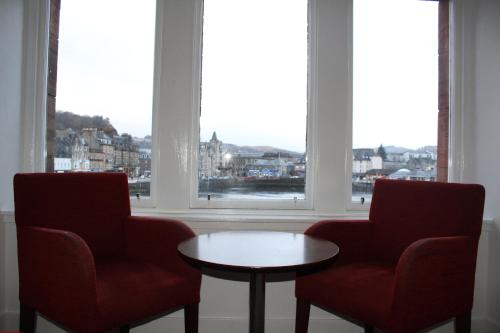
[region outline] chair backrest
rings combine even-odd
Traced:
[[[374,224],[371,248],[377,259],[393,263],[397,261],[403,250],[416,240],[429,237],[459,236],[457,235],[470,236],[478,240],[481,230],[485,192],[483,186],[474,184],[464,184],[418,181],[384,180],[377,180],[374,189],[370,211],[370,219]]]
[[[97,257],[112,256],[123,252],[124,237],[123,232],[123,224],[127,216],[131,215],[127,178],[125,173],[34,173],[32,174],[17,174],[14,178],[15,217],[17,226],[34,226],[71,231],[77,234],[85,240],[93,253]]]

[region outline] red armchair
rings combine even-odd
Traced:
[[[368,221],[322,221],[315,224],[306,231],[308,235],[333,241],[341,247],[338,260],[331,268],[315,274],[298,278],[296,282],[297,312],[296,333],[307,333],[310,304],[321,307],[365,327],[365,332],[374,332],[374,327],[390,333],[413,333],[455,317],[455,332],[470,332],[470,314],[473,303],[473,290],[478,242],[481,230],[484,201],[484,188],[479,185],[408,181],[378,180],[375,185]]]
[[[197,333],[198,321],[198,309],[201,273],[183,262],[178,256],[176,248],[181,241],[194,236],[190,228],[178,221],[165,219],[131,216],[127,176],[119,173],[88,173],[46,174],[17,174],[14,178],[15,214],[17,228],[19,275],[19,295],[21,306],[20,328],[24,333],[36,331],[36,312],[69,330],[80,333],[98,333],[113,330],[128,332],[130,326],[184,307],[186,333]]]

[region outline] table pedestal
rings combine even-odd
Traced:
[[[293,279],[296,274],[304,274],[315,271],[332,263],[339,250],[337,245],[328,241],[314,238],[306,235],[293,233],[269,231],[227,231],[200,235],[184,241],[178,245],[178,252],[182,258],[198,268],[206,268],[223,272],[247,273],[250,277],[249,296],[249,333],[265,333],[265,276],[277,273],[287,273],[287,279]]]
[[[249,296],[250,306],[250,319],[249,317],[250,325],[249,333],[264,333],[265,319],[265,273],[250,273],[250,292]]]

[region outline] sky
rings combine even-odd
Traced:
[[[200,139],[208,142],[214,130],[222,142],[242,145],[267,145],[300,152],[305,151],[307,98],[307,0],[205,0],[204,11],[202,93],[200,127]],[[353,62],[353,148],[377,147],[381,144],[415,148],[437,144],[437,2],[406,0],[354,0]],[[136,0],[64,0],[61,7],[57,98],[56,109],[84,115],[108,117],[119,133],[128,133],[140,137],[151,134],[152,118],[155,0],[141,0],[139,7]]]
[[[62,0],[61,4],[56,109],[83,115],[108,117],[119,133],[127,133],[140,137],[151,134],[152,122],[153,71],[154,55],[155,13],[155,0],[141,0],[139,5],[137,0]]]
[[[354,18],[353,33],[353,147],[360,148],[393,145],[409,148],[417,148],[429,145],[437,146],[438,80],[438,1],[398,0],[354,0],[353,14]]]
[[[307,105],[307,0],[205,0],[204,11],[202,89],[200,131],[201,141],[209,140],[215,129],[220,140],[241,145],[253,145],[272,146],[300,152],[305,152]]]

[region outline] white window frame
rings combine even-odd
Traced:
[[[46,116],[48,61],[50,0],[26,0],[24,4],[23,55],[21,122],[22,126],[21,141],[22,152],[21,157],[21,172],[43,172],[45,169],[46,147]]]
[[[198,198],[199,177],[198,179],[199,157],[200,131],[201,83],[203,20],[203,0],[195,0],[195,18],[193,58],[193,74],[192,99],[193,111],[192,109],[190,150],[192,155],[190,166],[191,171],[190,184],[190,208],[227,208],[250,209],[313,209],[313,187],[315,172],[309,172],[313,166],[316,137],[315,136],[314,121],[316,113],[316,97],[314,93],[316,89],[316,61],[310,61],[316,57],[316,0],[309,0],[307,5],[308,27],[307,100],[307,120],[306,162],[305,195],[304,199],[239,200],[215,199]]]
[[[366,203],[362,204],[358,202],[354,202],[352,199],[352,165],[353,149],[352,145],[353,139],[353,112],[354,114],[353,105],[353,76],[351,71],[350,84],[351,84],[350,99],[350,104],[349,125],[351,129],[350,140],[350,150],[348,153],[348,158],[350,162],[349,166],[346,165],[346,175],[345,179],[346,183],[346,193],[345,191],[346,208],[348,211],[355,212],[367,212],[370,208],[370,203]],[[350,64],[350,68],[354,67],[353,66],[353,48],[352,46],[354,41],[353,38],[354,36],[351,30],[351,43]],[[351,2],[351,10],[350,14],[351,20],[351,25],[354,26],[354,19],[353,6]],[[450,119],[451,117],[452,110],[450,105]],[[438,61],[437,54],[436,55],[436,61]],[[451,24],[450,26],[450,32],[451,30]],[[451,3],[453,0],[450,0]],[[437,116],[436,121],[437,123]],[[451,57],[451,51],[450,54]],[[451,133],[451,127],[450,130]],[[436,143],[437,146],[437,140]]]
[[[235,210],[191,208],[192,172],[197,169],[198,142],[197,120],[193,121],[196,97],[192,92],[199,88],[198,79],[199,71],[192,59],[200,39],[193,38],[199,31],[196,3],[201,0],[157,0],[157,16],[153,112],[153,127],[152,196],[147,208],[137,210],[137,202],[131,201],[137,211],[148,213],[167,214],[171,216],[200,216],[198,220],[223,219],[230,213],[232,220],[254,221],[281,220],[277,216],[303,217],[308,219],[357,216],[352,210],[350,193],[352,141],[352,0],[315,0],[315,50],[310,63],[315,65],[310,71],[316,73],[316,78],[310,81],[310,106],[314,115],[308,125],[308,173],[315,175],[310,182],[311,209],[292,210],[277,206]],[[22,132],[20,136],[22,141],[21,172],[43,172],[45,167],[45,127],[49,0],[24,0],[23,79]],[[463,19],[466,9],[463,0],[452,0],[450,15],[450,72],[451,78],[450,109],[450,181],[462,181],[466,154],[464,142],[469,138],[463,126],[465,113],[470,107],[470,86],[467,82],[466,64],[470,63],[471,54],[463,45],[470,45],[471,37],[462,30],[469,22]]]

